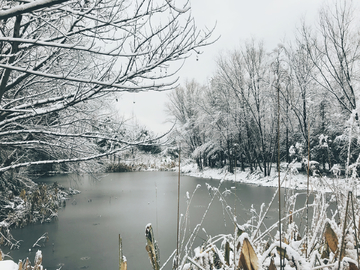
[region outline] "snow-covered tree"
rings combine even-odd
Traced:
[[[203,144],[201,133],[201,124],[198,120],[199,114],[199,105],[202,95],[202,86],[197,83],[193,80],[185,82],[185,87],[178,87],[169,94],[169,102],[167,106],[169,113],[178,124],[173,133],[177,142],[181,144],[181,149],[185,154],[190,155],[200,146]],[[201,156],[196,156],[195,158],[199,166],[202,167]]]
[[[345,165],[347,157],[350,157],[351,162],[355,162],[359,151],[356,141],[358,135],[350,139],[355,133],[350,131],[357,125],[359,96],[359,78],[358,73],[360,36],[358,32],[359,22],[355,15],[359,7],[352,1],[334,1],[328,2],[319,12],[316,27],[308,27],[304,21],[300,31],[301,36],[298,40],[299,47],[305,51],[303,59],[311,65],[311,80],[316,83],[312,88],[309,108],[313,108],[315,118],[310,123],[310,133],[313,138],[311,142],[312,153],[316,159],[321,159],[325,167],[325,155],[327,164],[340,163]],[[323,147],[318,144],[318,139],[321,135],[329,137],[328,147],[325,152]],[[350,143],[351,148],[347,147]]]
[[[269,67],[270,63],[266,52],[261,42],[256,44],[254,40],[245,43],[244,47],[239,51],[231,53],[228,57],[219,59],[218,64],[218,75],[221,79],[224,86],[232,92],[232,96],[237,102],[236,107],[230,109],[236,111],[241,111],[242,124],[244,132],[240,133],[242,137],[239,141],[243,149],[251,149],[251,154],[255,157],[257,165],[267,176],[270,172],[270,164],[273,159],[272,155],[275,141],[274,133],[275,129],[273,100],[271,98],[270,71]]]
[[[196,116],[193,121],[197,125],[189,125],[183,131],[188,135],[192,132],[201,138],[190,152],[202,161],[204,166],[211,163],[211,158],[221,166],[228,164],[230,173],[239,161],[243,169],[247,165],[251,170],[258,169],[262,170],[265,176],[269,175],[272,163],[277,158],[277,121],[279,104],[280,136],[280,161],[291,162],[290,149],[298,149],[296,157],[299,161],[310,159],[320,163],[323,170],[328,172],[334,164],[348,165],[357,162],[360,150],[358,146],[359,130],[359,121],[358,100],[360,95],[358,70],[360,37],[358,31],[359,22],[354,15],[357,9],[351,1],[340,1],[334,0],[320,10],[317,27],[308,27],[305,22],[302,23],[292,42],[281,44],[269,52],[265,50],[264,45],[251,40],[236,50],[220,56],[217,60],[217,69],[210,82],[199,95],[194,95],[196,101]],[[185,104],[179,100],[178,104]],[[191,126],[196,126],[196,131]]]
[[[302,34],[305,41],[303,44],[307,50],[308,55],[317,71],[317,76],[313,78],[335,98],[348,115],[357,108],[358,96],[356,90],[359,86],[357,70],[359,63],[359,57],[360,35],[358,31],[359,22],[355,15],[357,10],[352,1],[335,1],[330,4],[324,6],[319,13],[319,18],[316,30],[318,31],[312,32],[307,28],[303,26]]]
[[[173,75],[176,70],[170,63],[186,58],[195,49],[208,44],[211,32],[203,32],[198,30],[190,13],[190,7],[187,2],[182,4],[170,1],[144,0],[135,1],[117,0],[62,1],[54,0],[19,1],[0,0],[0,8],[0,175],[31,165],[41,165],[83,161],[109,155],[121,149],[126,145],[140,143],[126,140],[117,129],[103,128],[99,130],[98,123],[109,121],[97,113],[99,107],[106,106],[101,100],[115,92],[134,92],[150,90],[161,91],[175,87],[176,79]],[[98,141],[108,141],[109,147],[100,152],[96,150]]]

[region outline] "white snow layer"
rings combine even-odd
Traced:
[[[2,260],[4,261],[0,261],[0,269],[3,270],[18,270],[19,266],[14,261],[10,260]]]
[[[181,172],[186,175],[203,178],[212,179],[234,181],[259,186],[278,187],[278,174],[275,166],[273,166],[270,176],[264,177],[262,172],[258,171],[250,172],[250,170],[241,171],[241,168],[237,167],[234,174],[228,172],[225,167],[220,169],[204,167],[202,171],[198,169],[196,164],[191,162],[181,166]],[[281,171],[280,175],[281,187],[299,190],[307,190],[307,177],[306,173],[299,173],[298,171],[301,167],[301,163],[296,163],[292,164],[281,164]],[[321,186],[321,190],[325,192],[331,192],[331,187],[336,183],[337,186],[349,186],[349,183],[354,180],[350,178],[346,179],[343,176],[330,178],[315,174],[309,178],[309,190],[318,190],[319,186]]]

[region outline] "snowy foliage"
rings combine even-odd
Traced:
[[[176,123],[174,137],[177,142],[182,144],[185,154],[195,160],[200,170],[206,167],[217,168],[226,168],[231,174],[237,166],[243,169],[248,168],[252,171],[260,170],[264,176],[269,176],[276,167],[274,163],[279,159],[288,163],[295,159],[300,162],[305,157],[313,164],[318,163],[315,174],[331,175],[330,169],[336,164],[345,168],[341,173],[355,176],[358,172],[355,165],[360,154],[359,140],[360,136],[359,109],[359,82],[355,67],[359,66],[360,53],[357,46],[353,42],[360,39],[358,31],[359,22],[356,18],[357,7],[350,1],[333,1],[319,11],[317,24],[314,28],[307,26],[305,20],[294,42],[279,45],[271,51],[267,51],[262,43],[253,39],[245,41],[242,46],[218,57],[216,71],[207,85],[202,85],[190,80],[170,94],[169,111]]]

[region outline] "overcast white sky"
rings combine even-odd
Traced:
[[[198,61],[194,55],[187,59],[182,69],[178,74],[180,77],[180,83],[193,78],[200,83],[205,83],[212,75],[215,71],[216,67],[215,61],[221,52],[225,52],[230,51],[238,47],[246,40],[253,38],[263,41],[268,50],[275,48],[277,44],[286,39],[291,39],[302,18],[310,23],[314,22],[319,8],[325,2],[321,0],[225,0],[221,1],[215,0],[190,0],[192,8],[192,13],[199,28],[207,27],[211,28],[216,24],[216,28],[214,33],[214,37],[221,36],[217,42],[203,49]],[[167,93],[150,92],[132,94],[128,93],[122,95],[117,105],[122,115],[129,119],[135,116],[137,122],[158,134],[165,132],[171,127],[171,123],[164,123],[167,117],[165,110],[165,104],[167,100]]]

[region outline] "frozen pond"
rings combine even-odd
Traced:
[[[133,172],[131,173],[114,173],[98,176],[96,179],[90,176],[77,177],[73,176],[56,176],[39,179],[43,182],[51,183],[56,181],[65,187],[71,187],[81,190],[81,194],[72,196],[65,207],[59,210],[59,219],[51,223],[31,225],[21,229],[13,230],[14,238],[23,240],[20,250],[9,251],[15,262],[28,257],[33,261],[35,253],[38,248],[31,247],[43,233],[48,232],[49,240],[40,248],[43,253],[43,266],[49,270],[57,269],[63,264],[62,270],[83,269],[118,269],[118,235],[121,234],[123,241],[123,252],[128,262],[128,269],[152,269],[145,248],[145,225],[151,223],[160,248],[160,259],[163,264],[176,247],[177,193],[177,172]],[[233,191],[237,195],[231,194],[225,198],[231,207],[235,205],[239,223],[245,223],[251,216],[250,210],[252,203],[257,210],[262,202],[268,203],[275,192],[273,188],[253,186],[224,181],[221,185],[220,191],[227,189]],[[190,207],[190,226],[192,230],[201,219],[211,199],[206,183],[212,186],[217,187],[221,181],[181,176],[180,203],[181,213],[185,213],[186,207],[186,192],[192,193],[198,184],[202,185],[197,191]],[[233,233],[234,227],[224,210],[221,203],[216,197],[208,213],[203,226],[208,234],[213,236],[220,233]],[[266,220],[267,225],[273,224],[277,217],[277,203],[275,203]],[[206,234],[200,229],[196,245],[200,245]],[[171,269],[170,263],[165,269]]]

